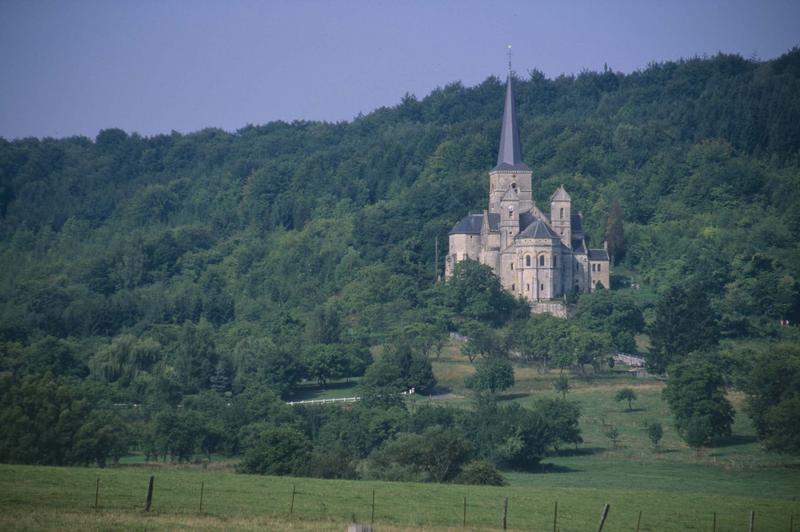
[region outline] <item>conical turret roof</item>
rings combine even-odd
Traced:
[[[494,170],[511,170],[530,171],[530,169],[522,160],[520,137],[516,119],[515,105],[512,86],[512,77],[510,72],[507,81],[505,102],[497,164]]]

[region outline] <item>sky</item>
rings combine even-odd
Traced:
[[[101,129],[116,127],[148,136],[173,131],[187,133],[211,126],[233,131],[245,126],[277,120],[348,120],[382,106],[395,106],[406,92],[421,97],[455,80],[472,87],[492,75],[505,77],[508,45],[512,45],[513,70],[523,77],[536,68],[549,77],[608,67],[625,73],[645,68],[649,63],[723,53],[737,53],[747,58],[772,59],[800,44],[800,0],[641,0],[549,1],[345,0],[341,1],[153,0],[0,0],[0,138],[85,135],[94,138]]]

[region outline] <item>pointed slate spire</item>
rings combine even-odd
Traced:
[[[530,171],[530,168],[522,161],[521,146],[518,127],[517,125],[514,99],[512,87],[512,78],[511,73],[509,73],[506,90],[505,102],[497,164],[494,170],[511,170]]]

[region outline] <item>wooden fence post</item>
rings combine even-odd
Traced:
[[[790,515],[790,523],[789,532],[793,532],[793,519],[794,515],[792,512]]]
[[[146,501],[145,512],[149,512],[151,507],[153,494],[154,482],[154,476],[150,475],[149,481]]]
[[[462,527],[466,529],[466,523],[467,503],[467,498],[468,497],[464,496],[463,507],[463,522]]]
[[[714,512],[713,515],[712,532],[716,532],[716,512]]]
[[[204,485],[204,481],[201,481],[201,485],[200,498],[199,512],[202,514],[203,505]]]
[[[94,507],[96,511],[98,509],[99,491],[100,480],[97,476],[96,483],[95,503]]]
[[[755,512],[751,510],[750,514],[749,527],[749,532],[754,532],[754,530]]]
[[[371,517],[371,524],[374,523],[375,507],[375,490],[373,487],[372,494]]]
[[[505,497],[504,500],[503,516],[502,521],[502,529],[505,530],[507,529],[507,521],[508,501],[508,497]]]
[[[558,505],[557,501],[555,501],[554,508],[553,530],[553,532],[557,532],[557,521],[558,509]]]
[[[598,528],[597,532],[602,532],[603,527],[605,522],[610,508],[610,504],[605,504],[601,517]]]
[[[290,512],[290,517],[293,513],[293,508],[296,491],[296,487],[293,483],[292,495],[291,493]]]
[[[639,532],[640,530],[640,525],[641,521],[642,511],[640,510],[638,514],[636,529],[636,532]]]

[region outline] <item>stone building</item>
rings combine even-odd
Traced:
[[[446,278],[451,276],[458,261],[471,259],[491,267],[500,279],[504,288],[516,296],[521,296],[530,302],[534,312],[547,312],[566,317],[565,294],[574,288],[581,293],[610,287],[609,257],[606,249],[587,249],[581,212],[573,212],[570,196],[562,185],[549,197],[549,215],[538,207],[533,197],[531,168],[522,161],[521,146],[516,117],[511,75],[506,86],[505,102],[497,164],[489,173],[489,207],[481,213],[467,215],[457,223],[449,233],[449,244],[445,273]]]

